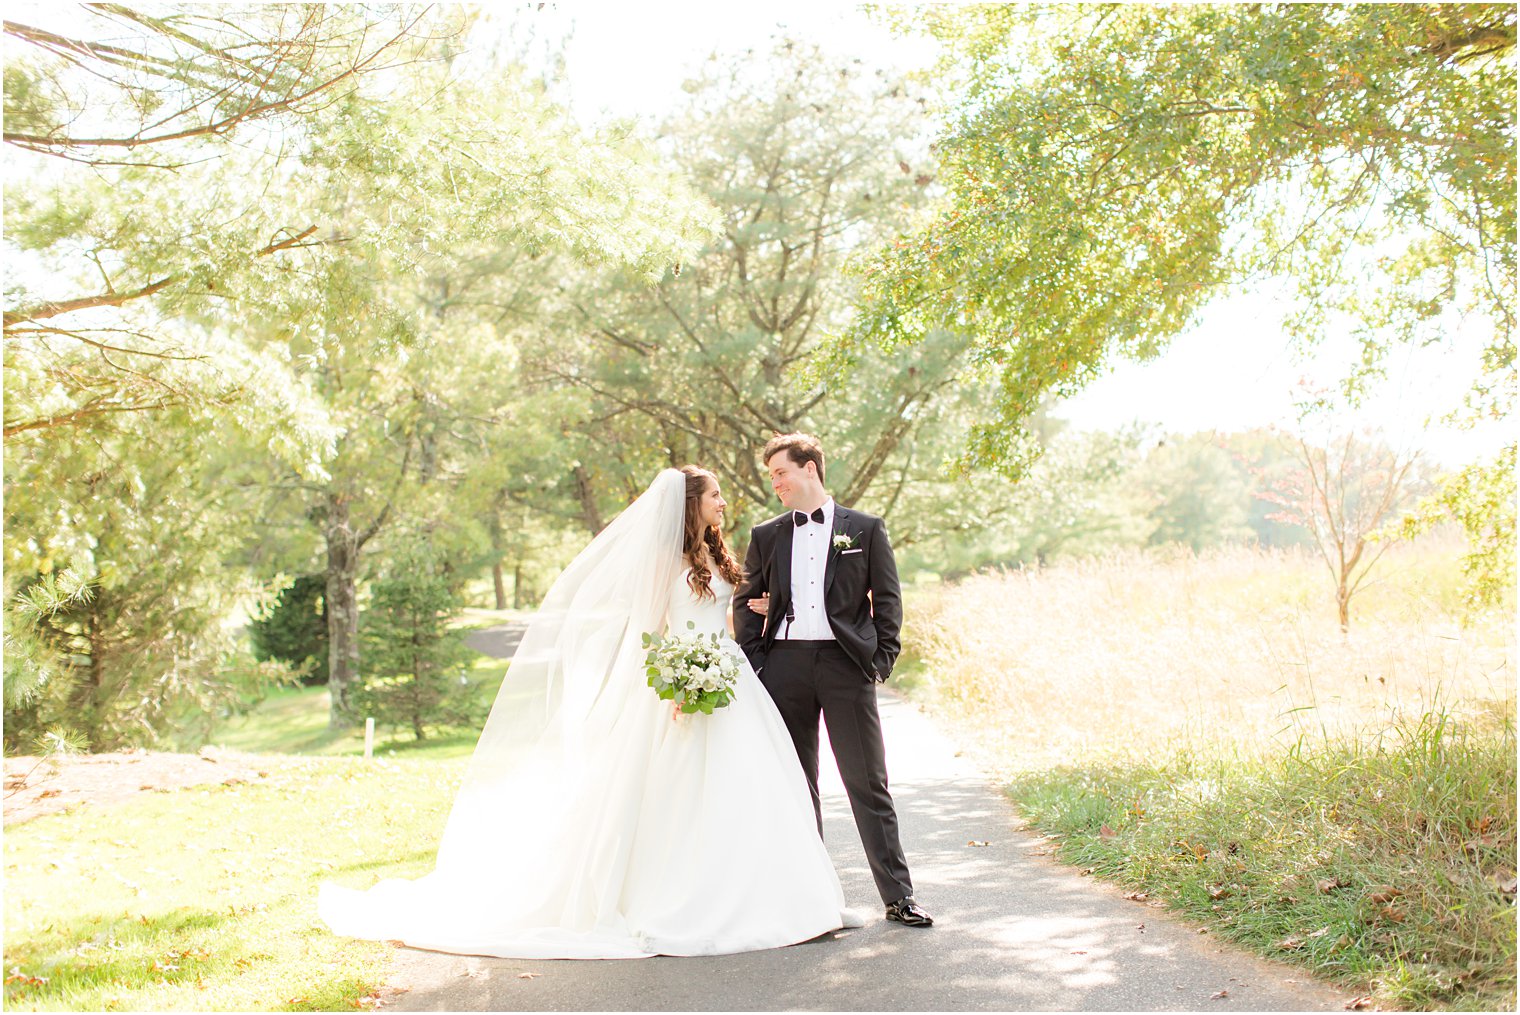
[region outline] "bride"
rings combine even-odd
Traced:
[[[842,888],[817,830],[809,792],[789,735],[773,703],[729,632],[726,608],[742,572],[719,529],[725,504],[712,473],[691,466],[660,472],[646,492],[595,538],[556,580],[512,660],[450,813],[432,873],[414,881],[387,879],[364,891],[324,883],[317,902],[321,917],[336,933],[455,953],[522,958],[621,958],[729,953],[791,945],[846,924]],[[732,704],[709,715],[679,715],[646,684],[641,634],[656,631],[689,632],[688,620],[699,633],[715,633],[741,669]]]

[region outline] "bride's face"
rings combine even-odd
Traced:
[[[726,502],[723,498],[719,486],[714,482],[710,482],[706,490],[701,497],[698,506],[698,519],[704,529],[716,528],[721,526],[724,511],[726,507]]]

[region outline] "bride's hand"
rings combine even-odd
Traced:
[[[748,602],[748,607],[754,613],[764,616],[768,614],[769,598],[768,593],[761,596],[752,598]]]

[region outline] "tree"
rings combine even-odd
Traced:
[[[261,591],[255,580],[224,567],[221,558],[242,523],[239,514],[221,509],[224,493],[206,482],[201,463],[212,457],[219,435],[209,427],[197,428],[181,423],[141,434],[138,444],[122,444],[98,425],[75,427],[51,437],[49,453],[7,461],[5,506],[7,605],[5,736],[13,746],[47,730],[66,731],[96,751],[155,742],[193,743],[215,717],[284,674],[283,667],[256,665],[224,620],[237,604]]]
[[[276,659],[300,671],[302,684],[319,684],[327,683],[328,664],[327,619],[322,597],[326,582],[324,575],[299,575],[290,586],[280,591],[266,615],[254,619],[249,625],[251,648],[255,658],[261,661]]]
[[[265,438],[318,456],[332,435],[279,376],[282,364],[237,329],[218,331],[187,325],[187,317],[211,302],[248,295],[291,251],[344,240],[268,197],[289,185],[301,126],[336,102],[350,100],[375,75],[393,72],[464,29],[464,22],[443,7],[290,4],[236,9],[189,4],[142,9],[115,4],[84,4],[82,19],[36,8],[37,25],[6,21],[5,34],[26,47],[5,69],[5,127],[13,194],[6,210],[6,237],[25,257],[6,294],[6,442],[24,433],[182,407],[212,418],[239,404],[243,424],[263,427]],[[83,165],[53,185],[60,160]]]
[[[769,52],[710,63],[700,78],[687,83],[691,105],[665,127],[662,140],[676,170],[688,174],[721,214],[722,234],[666,274],[652,290],[634,280],[596,275],[566,289],[569,324],[580,342],[568,350],[561,339],[535,363],[554,384],[575,386],[595,396],[592,419],[581,427],[605,454],[630,444],[643,455],[613,468],[612,482],[631,470],[643,482],[658,465],[698,462],[716,471],[736,509],[729,520],[737,525],[773,502],[757,450],[772,433],[811,429],[823,438],[831,456],[829,483],[840,503],[853,504],[866,497],[928,415],[925,407],[964,380],[959,343],[947,334],[930,338],[934,348],[897,356],[866,351],[826,384],[812,374],[828,335],[848,325],[856,285],[841,271],[853,251],[900,232],[934,180],[933,169],[914,145],[915,125],[924,123],[923,102],[904,82],[784,38]],[[606,439],[613,434],[634,436],[633,442]]]
[[[335,725],[353,722],[346,695],[358,674],[358,593],[363,549],[438,475],[440,450],[494,388],[480,383],[513,359],[505,339],[490,329],[491,301],[511,287],[503,265],[527,266],[548,250],[582,262],[620,264],[650,276],[687,255],[708,226],[708,211],[654,167],[652,154],[618,130],[585,133],[526,75],[503,66],[487,74],[453,75],[435,63],[417,63],[387,80],[385,96],[336,89],[265,146],[201,133],[174,142],[216,157],[166,173],[159,165],[108,167],[51,185],[33,180],[7,208],[7,235],[53,273],[47,284],[76,284],[93,271],[109,292],[134,298],[82,305],[27,290],[8,293],[15,314],[6,344],[7,508],[19,470],[32,466],[58,473],[58,486],[37,485],[36,526],[7,528],[8,577],[36,557],[41,573],[84,559],[97,532],[82,510],[96,495],[79,475],[58,469],[76,444],[98,446],[100,456],[150,471],[170,461],[188,476],[215,461],[230,489],[281,518],[307,518],[322,534]],[[239,505],[208,495],[185,506],[194,516],[153,515],[154,522],[220,531],[223,548],[249,544]],[[185,569],[162,585],[171,594],[197,595],[201,561],[170,556]],[[141,637],[187,637],[203,629],[157,613]],[[44,560],[19,534],[40,533],[66,548]],[[154,543],[146,536],[132,544],[133,566],[149,565]],[[85,317],[61,332],[55,304]],[[230,607],[225,598],[207,597],[206,610]],[[445,58],[441,47],[413,55]]]
[[[1502,4],[979,6],[914,11],[946,48],[941,71],[962,74],[963,96],[936,149],[948,198],[930,223],[886,247],[864,270],[868,281],[851,344],[912,345],[939,328],[960,332],[1000,375],[996,399],[972,435],[961,464],[1020,472],[1038,452],[1025,423],[1046,392],[1071,395],[1113,355],[1151,358],[1217,293],[1264,278],[1289,278],[1298,284],[1301,311],[1293,329],[1305,342],[1350,321],[1365,345],[1365,368],[1346,383],[1352,393],[1376,371],[1389,341],[1437,341],[1457,313],[1489,328],[1487,366],[1473,387],[1476,410],[1508,414],[1515,394],[1515,8]]]
[[[1360,591],[1373,568],[1394,540],[1378,534],[1412,495],[1418,455],[1402,455],[1364,436],[1349,433],[1319,446],[1300,436],[1287,442],[1300,467],[1258,495],[1281,508],[1268,518],[1299,526],[1310,533],[1334,584],[1338,619],[1342,632],[1349,632],[1351,599]]]
[[[458,612],[457,592],[429,554],[415,548],[393,555],[388,573],[373,584],[371,604],[365,615],[364,634],[366,669],[362,687],[353,694],[356,709],[383,724],[408,726],[418,741],[424,739],[427,726],[469,726],[480,721],[482,708],[467,680],[467,661],[475,655],[448,624]]]
[[[414,56],[417,44],[463,27],[442,25],[431,7],[304,4],[228,12],[193,4],[169,4],[151,12],[116,4],[81,4],[88,18],[76,28],[50,29],[6,20],[3,33],[34,48],[29,55],[6,63],[4,141],[18,148],[86,163],[178,169],[184,156],[180,141],[225,137],[259,121],[299,118],[357,87],[361,76],[387,70]]]
[[[481,85],[423,78],[385,103],[353,104],[313,123],[305,163],[313,178],[313,214],[353,239],[341,247],[303,251],[302,275],[314,283],[280,292],[268,325],[284,338],[297,375],[344,431],[320,477],[281,476],[279,486],[306,502],[305,514],[322,532],[326,561],[332,725],[342,728],[357,719],[347,694],[360,678],[358,588],[366,545],[449,474],[451,458],[467,447],[482,455],[511,385],[514,331],[497,327],[505,308],[520,316],[536,297],[521,282],[547,267],[533,262],[540,252],[553,252],[572,262],[616,264],[650,277],[687,255],[706,231],[709,213],[674,181],[651,172],[648,153],[618,132],[587,136],[527,77],[499,67],[497,79]]]
[[[1437,490],[1425,498],[1401,523],[1401,536],[1408,539],[1444,520],[1455,520],[1469,536],[1469,549],[1462,562],[1465,581],[1464,599],[1469,613],[1513,602],[1516,585],[1516,444],[1510,444],[1501,451],[1493,463],[1477,463],[1440,477]]]
[[[1249,541],[1254,534],[1248,524],[1248,511],[1251,500],[1251,477],[1211,435],[1170,435],[1148,453],[1135,478],[1151,501],[1147,515],[1154,527],[1149,539],[1150,546],[1171,543],[1185,545],[1196,551],[1211,546]]]

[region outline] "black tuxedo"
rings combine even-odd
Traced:
[[[887,786],[885,756],[874,685],[889,676],[900,650],[901,598],[895,563],[883,519],[836,505],[825,571],[825,610],[834,641],[792,641],[781,637],[792,609],[792,550],[796,528],[791,511],[754,527],[746,555],[745,576],[735,593],[733,609],[736,637],[788,726],[812,796],[821,836],[822,823],[818,784],[818,721],[821,712],[882,901],[891,903],[913,892],[899,838],[897,818]],[[766,594],[771,597],[765,618],[748,610],[748,600]]]
[[[840,550],[830,545],[825,572],[825,599],[828,621],[841,646],[867,676],[880,683],[889,676],[899,653],[902,612],[899,580],[883,519],[835,504],[832,533],[852,539],[852,546]],[[796,528],[790,511],[753,528],[746,558],[745,579],[735,593],[734,612],[736,637],[756,670],[762,670],[768,653],[791,610],[792,543]],[[748,599],[770,592],[769,616],[763,618],[747,609]]]

